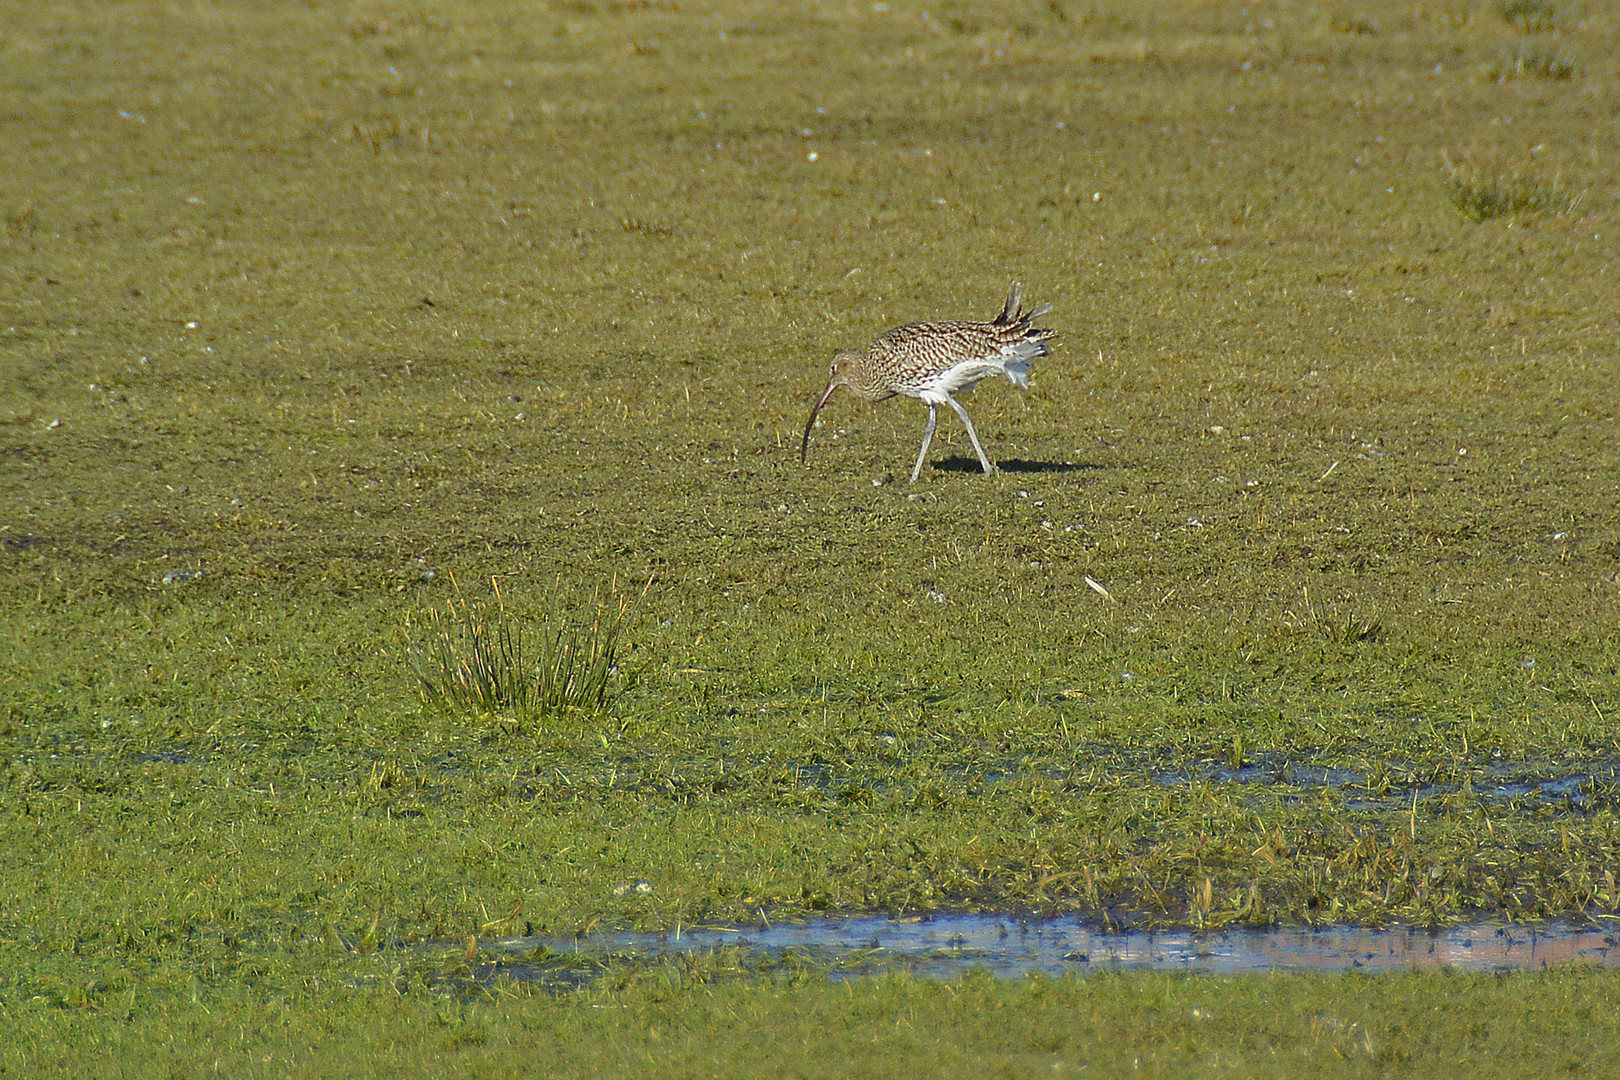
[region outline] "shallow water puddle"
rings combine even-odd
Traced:
[[[481,966],[480,976],[549,982],[559,961],[592,957],[625,961],[669,959],[728,947],[738,949],[761,966],[796,958],[826,967],[835,978],[898,969],[935,977],[949,977],[980,967],[1002,977],[1106,970],[1149,969],[1225,974],[1277,971],[1385,971],[1440,967],[1487,971],[1536,968],[1574,961],[1620,967],[1620,921],[1595,927],[1473,925],[1435,931],[1407,928],[1298,928],[1240,929],[1202,935],[1183,930],[1108,932],[1072,920],[1026,921],[1003,915],[941,915],[915,920],[863,917],[767,927],[737,928],[702,926],[661,933],[607,933],[569,941],[536,937],[480,943],[486,951],[513,957]]]

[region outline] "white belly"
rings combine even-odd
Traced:
[[[926,402],[943,405],[947,396],[971,387],[985,377],[1006,374],[1016,383],[1021,381],[1015,378],[1007,371],[1006,364],[1009,357],[1002,356],[993,358],[980,358],[959,362],[929,378],[926,382],[913,391],[906,391]]]

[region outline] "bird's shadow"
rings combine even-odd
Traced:
[[[1094,464],[1014,459],[1004,459],[996,462],[997,469],[1004,472],[1026,474],[1068,473],[1095,470],[1102,467]],[[982,472],[982,466],[976,458],[959,455],[953,455],[932,464],[936,471],[946,472],[977,473]]]

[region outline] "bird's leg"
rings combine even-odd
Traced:
[[[988,458],[981,445],[971,420],[964,407],[953,398],[947,395],[946,400],[953,408],[962,420],[985,473],[990,474],[995,471],[995,467]]]
[[[929,414],[920,451],[909,482],[914,484],[920,476],[920,472],[936,428],[937,416],[936,406],[932,403],[928,403]]]

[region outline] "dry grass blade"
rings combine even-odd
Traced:
[[[1117,602],[1108,589],[1100,583],[1088,575],[1083,577],[1086,585],[1109,602]]]

